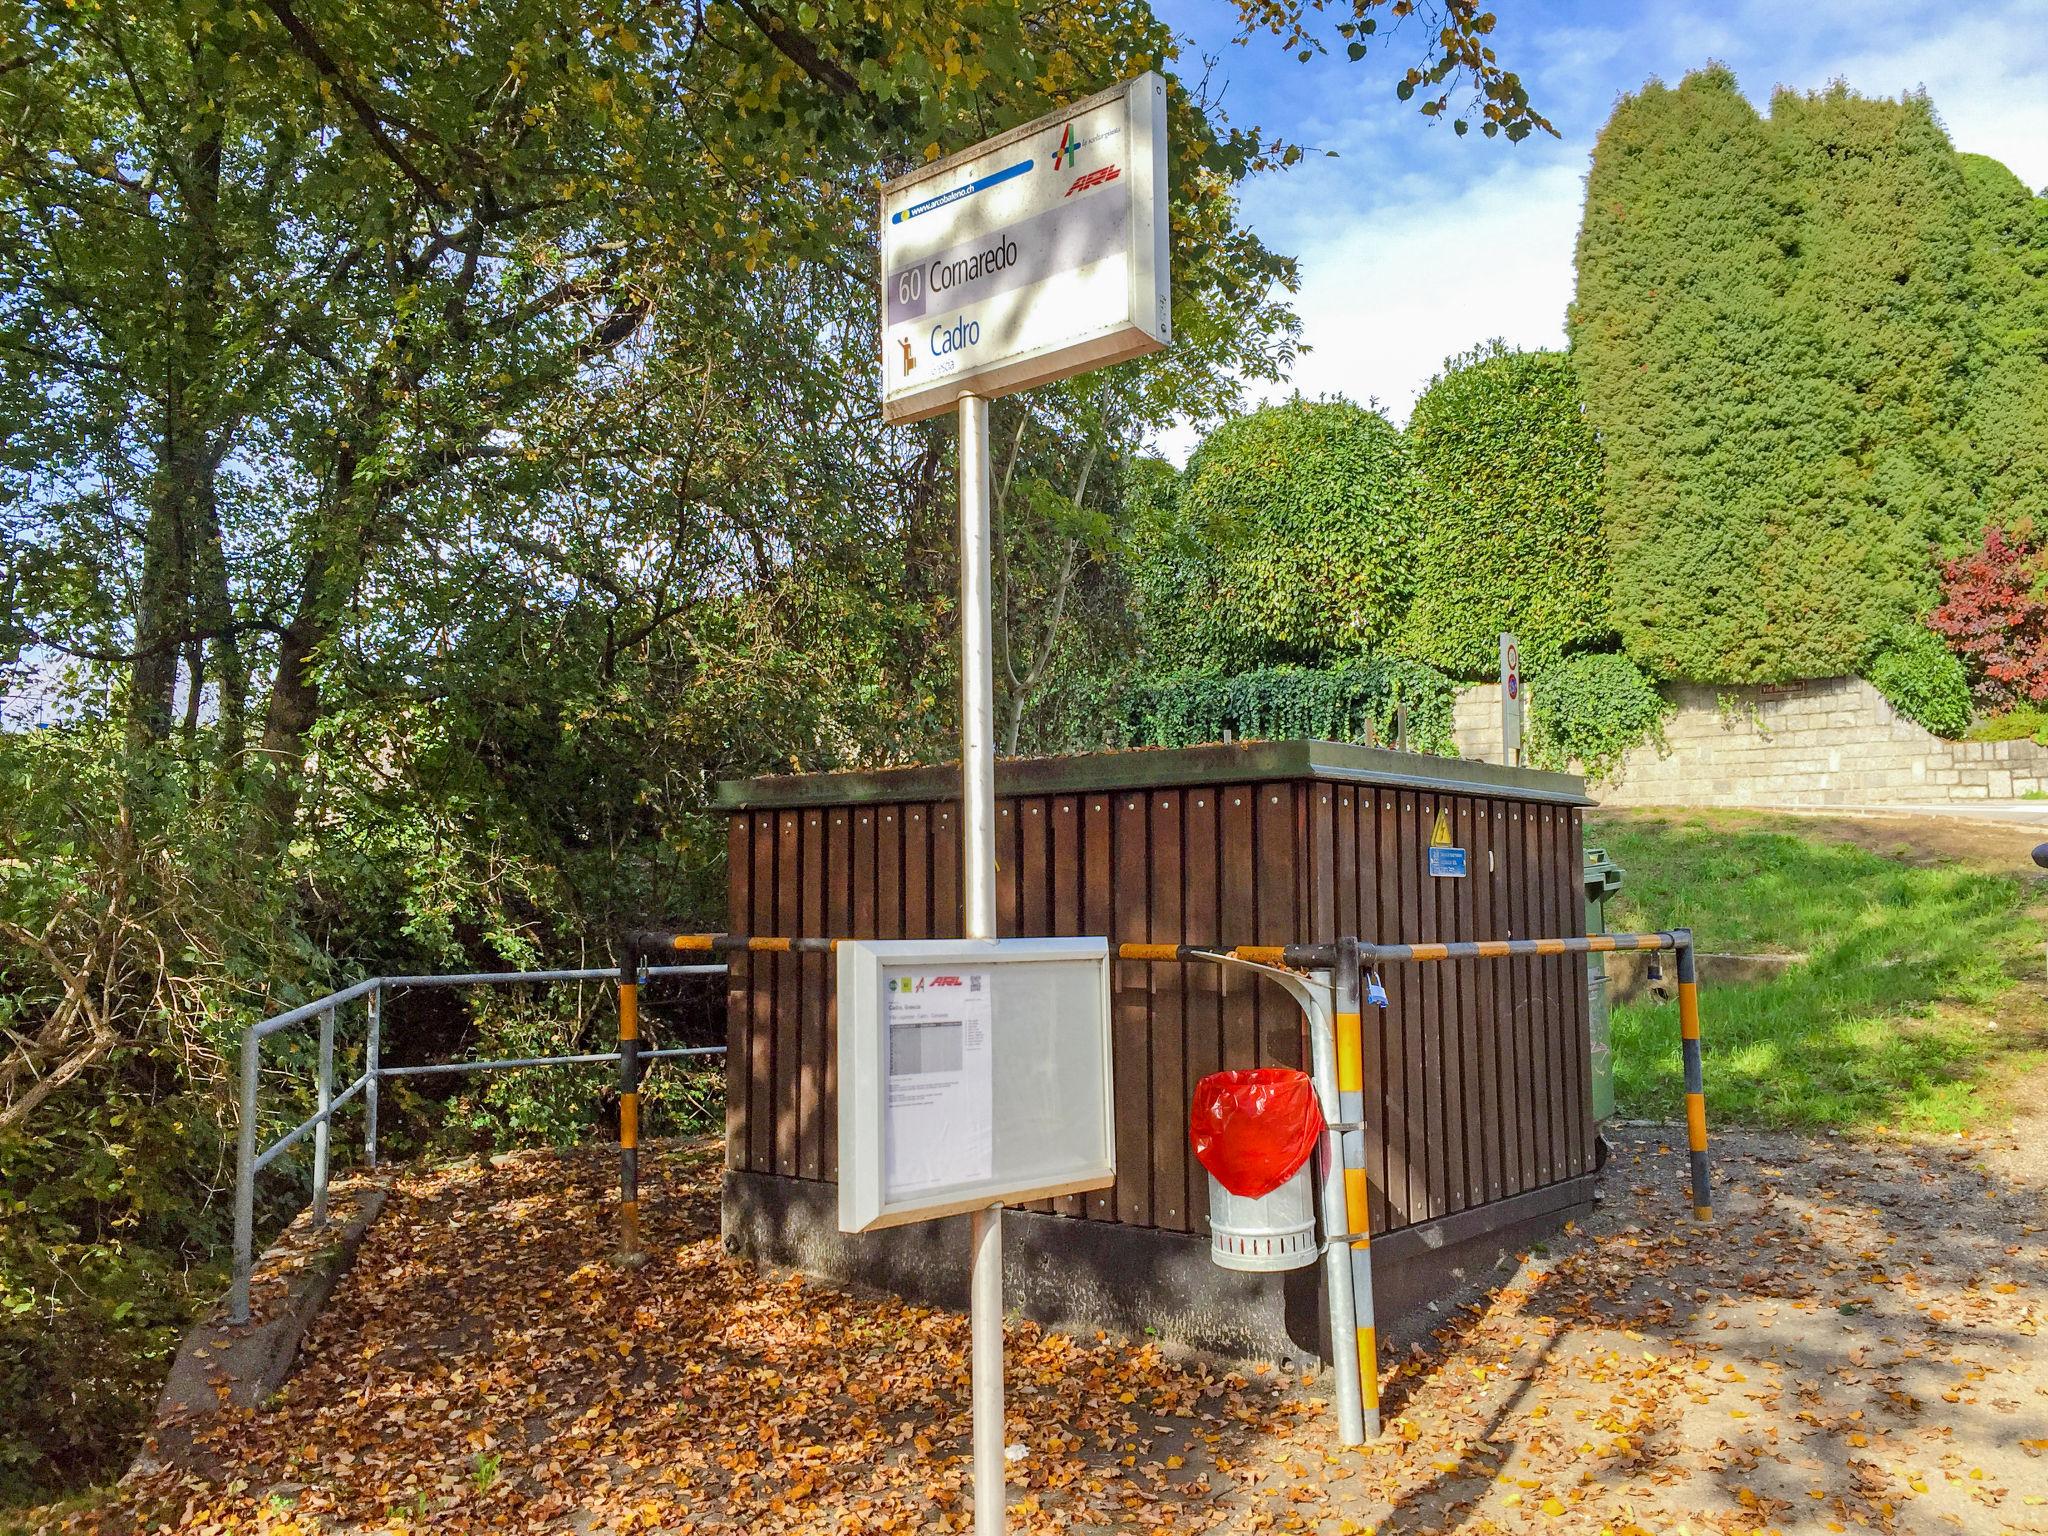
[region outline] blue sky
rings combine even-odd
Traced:
[[[1711,59],[1726,63],[1761,109],[1777,86],[1815,90],[1840,77],[1866,96],[1926,88],[1958,147],[1999,157],[2036,190],[2048,186],[2048,0],[1941,0],[1913,5],[1821,0],[1496,0],[1495,47],[1563,137],[1533,136],[1517,146],[1471,134],[1462,140],[1393,97],[1394,79],[1420,55],[1421,38],[1396,35],[1356,65],[1335,54],[1302,65],[1268,38],[1232,45],[1234,7],[1220,0],[1154,0],[1158,11],[1185,39],[1180,73],[1199,75],[1202,56],[1212,54],[1227,116],[1337,154],[1247,188],[1244,214],[1269,245],[1301,259],[1305,356],[1292,381],[1305,393],[1377,399],[1399,423],[1445,357],[1496,335],[1520,346],[1558,345],[1573,283],[1572,254],[1591,145],[1618,97],[1656,76],[1672,83]],[[1178,460],[1191,445],[1186,434],[1170,434],[1160,445]]]

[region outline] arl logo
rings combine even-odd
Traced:
[[[1119,178],[1120,168],[1114,164],[1084,174],[1075,180],[1063,196],[1070,197],[1076,194],[1113,181]]]
[[[907,375],[913,371],[916,365],[916,361],[908,338],[899,338],[899,344],[902,348],[904,373]]]

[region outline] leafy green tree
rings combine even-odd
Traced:
[[[1733,76],[1718,66],[1623,100],[1597,142],[1578,248],[1579,288],[1570,319],[1573,361],[1604,447],[1615,622],[1631,654],[1655,675],[1741,682],[1850,672],[1890,627],[1910,620],[1933,596],[1928,549],[1968,535],[1975,513],[1962,465],[1970,380],[1981,356],[1970,308],[1970,200],[1954,155],[1925,98],[1868,102],[1839,87],[1807,98],[1781,92],[1767,121],[1739,96]]]
[[[1401,436],[1381,415],[1346,402],[1296,400],[1225,421],[1193,453],[1174,496],[1174,527],[1152,533],[1137,563],[1135,582],[1150,654],[1164,666],[1234,673],[1271,665],[1314,665],[1378,650],[1394,635],[1408,607],[1420,534],[1411,469]]]
[[[1581,403],[1570,361],[1563,353],[1514,351],[1497,342],[1450,360],[1417,402],[1405,433],[1420,498],[1422,542],[1403,646],[1418,657],[1463,678],[1489,677],[1498,668],[1498,634],[1516,633],[1531,672],[1566,653],[1594,648],[1608,637],[1608,560],[1600,513],[1600,447]]]

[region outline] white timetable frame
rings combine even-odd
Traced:
[[[842,941],[838,947],[839,1229],[848,1232],[868,1231],[1013,1203],[1104,1188],[1115,1181],[1114,1085],[1110,1033],[1110,949],[1105,938],[1029,938],[1025,939]],[[988,1175],[892,1195],[886,1183],[889,1122],[887,983],[901,973],[946,968],[989,974],[992,990],[992,1167]]]

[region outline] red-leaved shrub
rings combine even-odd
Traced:
[[[1958,558],[1941,562],[1942,602],[1928,618],[1928,627],[1943,637],[1969,670],[1976,694],[1987,703],[2001,705],[2017,701],[2048,702],[2048,595],[2044,595],[2044,577],[2048,577],[2048,559],[2029,522],[2022,521],[2010,529],[1989,526],[1980,547]]]

